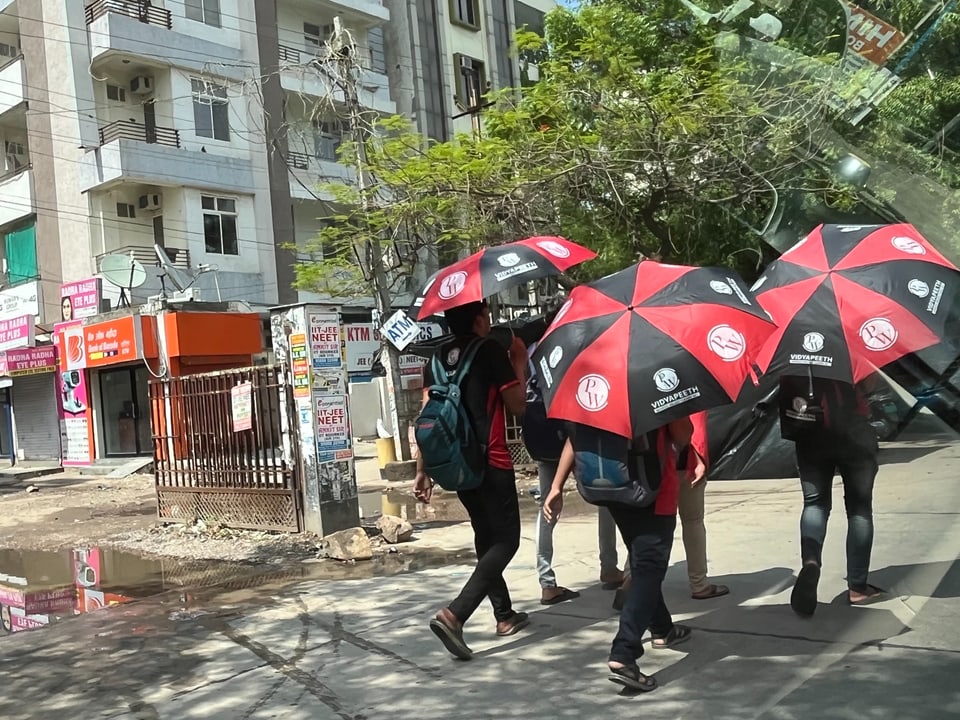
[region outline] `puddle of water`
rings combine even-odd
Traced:
[[[353,580],[412,572],[467,561],[472,555],[466,552],[454,553],[426,550],[378,555],[373,560],[352,564],[325,561],[307,562],[269,570],[262,565],[171,559],[155,559],[110,549],[93,547],[52,552],[0,549],[0,635],[41,629],[87,613],[113,608],[146,599],[161,599],[148,607],[148,612],[162,613],[175,620],[203,614],[211,607],[222,607],[229,595],[229,604],[254,602],[287,586],[307,580]]]

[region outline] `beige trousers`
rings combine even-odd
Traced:
[[[707,579],[707,566],[706,533],[704,521],[705,509],[705,489],[707,482],[704,480],[695,487],[691,487],[688,481],[681,480],[679,496],[679,515],[682,527],[682,538],[685,550],[689,583],[693,593],[705,591],[710,585]]]

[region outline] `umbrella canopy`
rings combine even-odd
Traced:
[[[645,261],[593,283],[575,288],[533,355],[549,416],[588,425],[630,438],[685,416],[733,401],[751,373],[751,360],[775,328],[744,283],[733,271],[717,268],[696,268]]]
[[[596,252],[558,236],[541,236],[486,248],[439,271],[427,282],[413,305],[418,309],[418,318],[423,318],[450,308],[478,301],[528,281],[559,274],[574,266],[596,257]]]
[[[960,286],[960,272],[909,224],[859,226],[822,225],[771,265],[754,286],[757,299],[779,327],[758,355],[757,363],[765,373],[811,375],[854,383],[907,354],[938,343],[943,336],[948,311]]]

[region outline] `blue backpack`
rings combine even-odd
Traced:
[[[462,382],[469,372],[482,340],[477,338],[471,342],[465,350],[455,371],[448,373],[440,358],[442,350],[435,352],[431,365],[434,382],[428,390],[428,399],[415,423],[415,436],[426,474],[445,490],[456,491],[475,489],[481,485],[486,463],[487,447],[477,436],[462,398]]]
[[[574,452],[574,470],[579,492],[586,502],[600,506],[606,506],[614,504],[636,507],[648,507],[656,501],[662,479],[662,470],[657,450],[657,430],[634,439],[632,446],[628,439],[612,433],[582,425],[576,425],[571,435]]]

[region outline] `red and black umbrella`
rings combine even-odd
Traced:
[[[753,287],[758,300],[779,327],[758,356],[757,364],[767,374],[805,374],[855,383],[905,355],[938,343],[944,334],[946,317],[960,285],[960,272],[909,224],[887,225],[822,225],[771,265]]]
[[[418,320],[450,308],[478,301],[529,281],[559,274],[574,266],[596,257],[595,252],[559,236],[538,236],[510,243],[486,248],[439,271],[427,283],[413,305],[418,309]]]
[[[573,290],[533,355],[549,416],[592,426],[630,438],[685,416],[733,401],[751,373],[751,359],[775,328],[737,273],[719,268],[699,268],[644,262]]]

